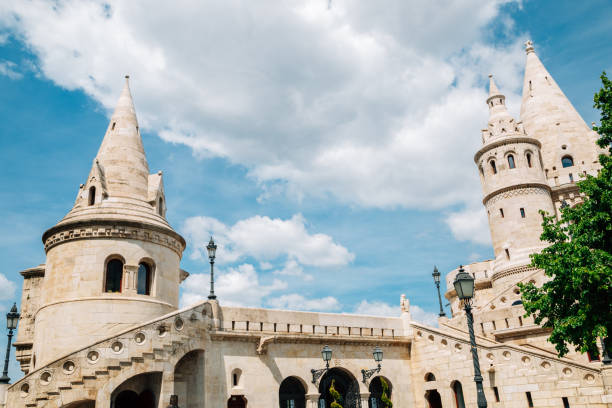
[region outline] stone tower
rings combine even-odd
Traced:
[[[596,145],[597,133],[589,128],[537,56],[532,41],[527,41],[526,46],[526,62],[520,116],[528,135],[540,141],[544,171],[549,185],[552,189],[552,196],[557,210],[564,201],[570,206],[580,201],[578,189],[575,183],[585,174],[596,175],[599,168],[598,155],[606,152]]]
[[[547,183],[543,166],[540,141],[527,134],[521,122],[517,122],[508,112],[505,103],[505,97],[497,88],[492,76],[490,76],[489,96],[486,101],[490,114],[487,128],[482,131],[482,148],[476,153],[474,160],[478,167],[483,188],[483,202],[487,211],[495,257],[493,264],[492,279],[504,281],[504,274],[515,275],[516,269],[530,263],[529,255],[542,249],[544,245],[540,239],[542,217],[538,210],[554,213],[551,189]]]
[[[67,353],[131,326],[171,312],[178,307],[179,284],[186,274],[178,267],[186,241],[172,229],[165,218],[165,199],[161,172],[150,175],[127,78],[126,82],[86,182],[80,186],[74,206],[62,220],[42,235],[47,261],[33,277],[40,279],[35,284],[26,282],[24,286],[35,288],[37,293],[24,293],[24,297],[38,296],[37,306],[28,320],[23,320],[19,331],[24,334],[17,342],[21,344],[22,366],[28,343],[32,345],[31,369],[35,369]]]

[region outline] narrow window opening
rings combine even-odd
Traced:
[[[235,388],[238,384],[238,377],[237,373],[234,373],[233,376],[233,385]]]
[[[531,158],[531,154],[528,153],[526,156],[528,167],[530,168],[532,167]]]
[[[574,181],[573,174],[571,173],[569,173],[569,179],[572,184]]]
[[[232,330],[235,330],[235,321],[232,321]]]
[[[496,330],[496,325],[495,321],[492,321],[493,329],[494,330]]]
[[[500,210],[500,215],[503,219],[504,217],[504,212],[502,208],[500,208],[499,212]]]
[[[485,332],[484,328],[484,324],[481,322],[480,324],[482,333],[484,334]]]
[[[105,292],[114,293],[120,293],[122,286],[123,266],[123,262],[118,259],[112,259],[106,264]]]
[[[152,269],[150,265],[143,262],[139,264],[137,276],[137,294],[146,295],[150,295],[151,293],[152,273]]]
[[[499,392],[497,387],[496,386],[494,387],[493,388],[495,398],[495,402],[500,402]]]
[[[506,328],[509,328],[509,323],[508,318],[505,318],[505,322]]]
[[[532,392],[527,391],[526,394],[527,401],[528,403],[528,407],[534,407],[532,398],[531,393]]]
[[[526,217],[524,208],[520,208],[520,213],[522,218],[525,218]]]
[[[88,198],[88,205],[90,206],[95,204],[95,200],[96,190],[95,186],[91,186],[89,189]]]
[[[111,130],[114,130],[115,128],[116,122],[113,122],[112,125]]]
[[[161,216],[163,216],[163,199],[160,197],[158,201],[158,214]]]
[[[509,260],[510,258],[510,254],[508,249],[505,249],[506,258]]]
[[[562,397],[563,407],[566,408],[570,408],[570,405],[567,397]]]
[[[508,155],[508,161],[509,167],[510,169],[514,169],[516,167],[515,165],[515,161],[513,155]]]
[[[600,361],[599,351],[596,348],[590,351],[587,351],[587,355],[589,362],[596,361]]]
[[[497,174],[497,171],[495,161],[491,161],[490,163],[493,173],[493,174]]]
[[[529,81],[529,89],[531,92],[532,88],[532,81]]]
[[[518,316],[519,326],[523,326],[523,321],[521,316]]]

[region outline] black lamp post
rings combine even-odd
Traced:
[[[476,384],[477,392],[477,406],[480,408],[487,408],[487,403],[482,384],[483,379],[481,375],[477,350],[473,326],[472,303],[472,299],[474,295],[474,278],[464,270],[462,265],[461,265],[454,281],[454,286],[460,300],[463,301],[464,307],[466,314],[471,346],[471,351],[473,359],[474,371],[474,380]]]
[[[20,315],[17,310],[16,304],[15,302],[9,313],[7,313],[7,327],[9,330],[7,347],[5,361],[3,374],[0,378],[0,383],[7,384],[10,382],[10,378],[8,376],[8,370],[10,351],[11,342],[13,334],[13,330],[16,329]]]
[[[325,345],[321,352],[323,361],[325,362],[326,366],[325,368],[316,370],[315,369],[311,369],[312,377],[313,375],[312,384],[316,384],[319,379],[325,372],[329,370],[329,361],[331,360],[332,356],[332,349],[327,345]]]
[[[215,244],[212,235],[210,240],[206,248],[207,248],[208,255],[210,262],[211,267],[210,278],[210,292],[208,298],[212,300],[217,298],[214,292],[214,261],[215,261],[217,245]]]
[[[440,311],[439,316],[441,317],[446,316],[442,304],[440,290],[440,275],[441,275],[437,268],[437,266],[434,266],[434,269],[432,274],[437,290],[439,301]]]
[[[367,370],[363,369],[361,370],[363,378],[363,383],[367,385],[367,380],[375,373],[376,373],[380,372],[381,368],[381,363],[383,359],[383,351],[379,348],[381,347],[376,346],[373,351],[373,357],[376,363],[377,363],[377,367],[373,369]]]

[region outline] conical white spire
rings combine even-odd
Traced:
[[[595,139],[594,133],[587,125],[539,59],[531,41],[526,41],[526,61],[520,118],[528,135],[537,139],[542,143],[542,152],[544,167],[550,170],[561,167],[561,156],[570,154],[576,163],[591,163],[596,160],[598,151],[595,146],[585,142],[589,138]],[[562,150],[562,146],[566,146],[566,150]]]
[[[140,134],[134,106],[129,86],[129,77],[126,76],[125,84],[109,124],[108,128],[96,157],[104,170],[109,196],[121,196],[144,200],[147,198],[147,186],[149,170]]]
[[[496,85],[492,74],[489,74],[489,98],[499,95],[502,95]]]

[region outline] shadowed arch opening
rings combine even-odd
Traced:
[[[562,168],[571,167],[574,165],[573,159],[571,156],[567,155],[568,156],[564,156],[561,161],[562,161]]]
[[[96,187],[95,186],[91,186],[89,189],[88,196],[88,205],[90,206],[95,204]]]
[[[280,408],[305,408],[305,397],[306,391],[304,386],[298,378],[290,376],[284,379],[281,384],[279,390],[279,398]]]
[[[383,391],[383,387],[382,380],[386,382],[388,388],[387,393],[387,397],[391,401],[392,393],[392,385],[390,381],[385,377],[379,376],[375,376],[370,382],[369,389],[370,395],[368,407],[371,408],[381,408],[386,407],[382,400]]]
[[[442,408],[441,396],[437,390],[433,389],[434,390],[428,390],[425,394],[425,398],[428,404],[428,408]]]
[[[114,293],[120,293],[122,289],[122,282],[124,261],[118,256],[113,256],[106,262],[105,271],[105,284],[104,291]]]
[[[161,372],[148,373],[140,374],[130,378],[117,387],[111,395],[111,408],[156,408],[159,402],[159,397],[161,389],[161,384],[162,376]]]
[[[436,381],[436,378],[434,374],[430,372],[426,374],[424,378],[426,382],[429,382]]]
[[[458,408],[466,408],[461,383],[458,381],[453,381],[451,384],[451,389],[452,387],[455,403],[455,407]]]
[[[179,397],[178,401],[179,407],[197,407],[204,406],[204,402],[205,396],[201,381],[204,377],[204,350],[193,350],[181,358],[175,366],[174,375],[174,394]]]
[[[246,398],[242,395],[238,395],[234,396],[231,396],[228,400],[227,407],[230,408],[246,408],[247,406],[247,402]]]
[[[333,380],[334,384],[334,387],[341,397],[341,404],[343,408],[361,408],[361,398],[359,389],[359,385],[355,377],[349,372],[343,369],[335,367],[327,371],[320,381],[319,386],[320,397],[319,398],[319,408],[330,408],[331,404],[334,400],[329,391]]]

